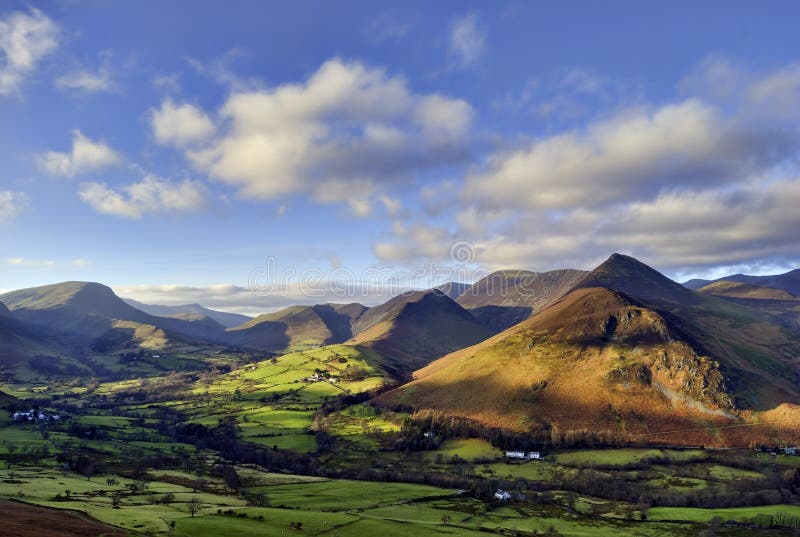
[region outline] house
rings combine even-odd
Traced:
[[[800,448],[796,447],[785,447],[783,448],[782,449],[783,453],[787,455],[797,455]]]
[[[152,358],[157,359],[161,358],[159,354],[154,354],[153,353]]]
[[[424,438],[433,438],[435,437],[435,433],[431,431],[428,431],[423,433]]]
[[[508,501],[512,498],[511,494],[506,491],[502,489],[498,489],[495,493],[494,496],[497,500],[504,501]]]
[[[506,451],[505,456],[512,459],[535,460],[539,460],[543,458],[540,452],[536,451],[524,452],[526,451]]]

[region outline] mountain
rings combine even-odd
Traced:
[[[696,303],[700,296],[678,283],[671,280],[652,268],[632,257],[616,253],[610,256],[606,261],[586,275],[577,283],[576,288],[600,287],[616,290],[637,298],[664,305],[683,305]]]
[[[230,328],[244,324],[251,320],[249,316],[219,311],[207,308],[199,304],[187,304],[175,306],[169,306],[145,304],[129,298],[122,298],[126,303],[139,310],[152,315],[166,317],[172,317],[184,319],[196,319],[200,316],[207,317],[215,321],[226,328]]]
[[[784,290],[795,296],[800,296],[800,269],[795,269],[784,274],[761,276],[753,276],[741,274],[730,275],[714,280],[709,280],[697,279],[686,281],[683,285],[692,289],[699,289],[713,283],[721,281],[728,281],[759,286]]]
[[[795,402],[797,395],[799,377],[794,364],[794,357],[800,354],[800,331],[785,317],[749,304],[693,291],[669,279],[650,267],[631,257],[615,254],[583,279],[578,287],[603,287],[621,292],[636,299],[668,318],[701,353],[712,357],[721,363],[739,407],[763,410],[784,402]]]
[[[236,344],[276,351],[293,350],[315,346],[342,342],[353,336],[353,324],[368,308],[360,304],[326,304],[310,306],[293,306],[272,313],[261,315],[241,325],[228,329],[229,340]]]
[[[64,343],[72,346],[96,348],[105,351],[131,347],[162,348],[166,346],[191,343],[186,338],[199,338],[206,342],[218,341],[225,330],[216,323],[206,322],[199,324],[178,319],[164,318],[150,315],[131,306],[115,295],[110,288],[97,283],[73,281],[10,292],[0,296],[0,301],[4,302],[13,313],[14,318],[42,331],[54,331],[63,335]]]
[[[498,332],[516,324],[547,307],[564,295],[588,273],[584,271],[566,269],[540,273],[528,271],[518,271],[507,270],[495,272],[477,282],[455,299],[461,306],[468,310],[483,324],[494,332]]]
[[[490,331],[482,325],[468,312],[447,296],[437,291],[415,291],[402,294],[379,306],[367,310],[353,325],[354,336],[348,343],[361,345],[375,350],[388,360],[384,367],[401,378],[411,371],[428,363],[432,360],[455,350],[472,345],[490,336]]]
[[[789,328],[772,314],[715,297],[691,291],[635,259],[616,254],[587,275],[570,292],[539,313],[477,345],[454,352],[415,372],[414,381],[379,397],[378,401],[387,405],[437,411],[494,426],[543,434],[593,434],[622,436],[635,441],[641,433],[654,442],[746,445],[748,439],[785,438],[795,442],[800,438],[796,426],[777,426],[768,430],[753,428],[720,429],[716,427],[748,422],[787,412],[800,419],[800,393],[795,357],[800,355],[800,332]],[[677,431],[681,434],[659,435],[658,431]]]
[[[773,300],[790,301],[798,298],[785,290],[725,280],[720,280],[702,287],[698,290],[699,292],[725,298],[732,298],[762,300]]]
[[[434,288],[434,290],[442,293],[453,300],[455,300],[464,293],[471,288],[472,284],[451,281],[443,284]]]

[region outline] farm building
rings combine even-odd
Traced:
[[[501,501],[509,501],[512,497],[510,493],[502,489],[498,489],[493,496],[497,499]]]
[[[532,451],[528,452],[522,451],[506,451],[504,455],[508,458],[515,459],[534,460],[538,460],[542,458],[541,453],[537,451]]]

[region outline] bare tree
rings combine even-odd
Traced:
[[[199,512],[202,506],[200,502],[196,497],[193,497],[186,503],[192,518],[198,512]]]

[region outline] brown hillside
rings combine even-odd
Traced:
[[[721,427],[741,423],[719,363],[697,351],[663,316],[620,293],[601,288],[581,288],[569,294],[548,309],[510,329],[479,344],[451,354],[414,373],[414,381],[379,397],[380,403],[411,406],[417,410],[434,410],[517,431],[555,431],[588,430],[642,441],[682,444],[726,444],[762,434],[757,429],[726,429]],[[781,430],[785,438],[800,438],[791,431]]]

